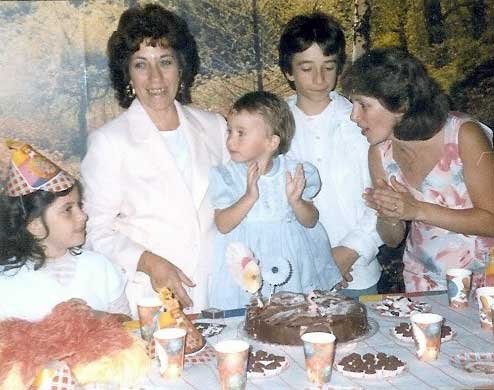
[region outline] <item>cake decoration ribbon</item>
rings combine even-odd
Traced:
[[[276,287],[282,286],[287,283],[290,279],[292,275],[293,269],[291,262],[287,259],[282,257],[278,257],[274,263],[268,266],[262,266],[262,274],[263,280],[267,282],[271,287],[271,289],[268,302],[270,302],[272,296],[275,292]]]
[[[242,243],[240,242],[231,242],[226,249],[226,255],[227,263],[230,273],[238,285],[244,290],[254,295],[257,299],[258,306],[262,307],[263,305],[259,291],[262,286],[262,280],[261,271],[259,267],[258,262],[251,250]]]

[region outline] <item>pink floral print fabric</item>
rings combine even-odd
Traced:
[[[412,221],[409,233],[406,240],[406,246],[403,257],[404,267],[403,275],[407,292],[423,291],[446,290],[446,284],[445,273],[447,268],[471,268],[476,261],[483,261],[488,248],[494,245],[494,238],[460,234],[418,221]],[[462,113],[450,113],[444,128],[444,153],[440,160],[428,174],[418,188],[412,187],[405,179],[398,165],[393,158],[392,141],[385,141],[380,147],[382,161],[388,180],[394,175],[400,183],[404,184],[415,198],[421,201],[435,204],[453,209],[467,209],[473,207],[465,182],[463,172],[463,164],[459,154],[458,141],[459,129],[463,123],[472,119]],[[481,275],[474,275],[474,285],[482,284]]]

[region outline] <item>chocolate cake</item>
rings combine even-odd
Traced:
[[[285,345],[302,345],[301,335],[307,332],[320,331],[333,333],[336,337],[337,342],[346,342],[366,334],[368,330],[368,325],[365,306],[354,300],[337,294],[316,290],[308,295],[288,292],[279,292],[273,295],[270,303],[261,308],[253,303],[247,307],[245,323],[245,330],[250,337],[262,342]]]

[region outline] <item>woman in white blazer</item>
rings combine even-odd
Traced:
[[[87,246],[102,253],[125,269],[129,282],[126,290],[134,315],[136,311],[136,301],[142,296],[151,294],[162,287],[169,287],[186,307],[192,306],[195,311],[206,308],[212,236],[214,229],[213,212],[207,196],[209,168],[229,159],[225,146],[226,123],[221,116],[180,104],[190,102],[190,87],[198,69],[198,57],[195,42],[184,20],[156,4],[149,4],[143,7],[130,8],[122,14],[117,29],[109,39],[108,48],[110,75],[120,105],[127,110],[106,125],[90,134],[87,153],[82,163],[81,173],[84,186],[85,209],[89,217]]]

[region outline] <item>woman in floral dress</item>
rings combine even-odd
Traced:
[[[367,190],[364,196],[369,206],[378,212],[377,228],[384,242],[391,246],[396,245],[405,237],[405,221],[411,221],[403,259],[406,292],[446,289],[445,270],[452,267],[479,270],[488,248],[494,246],[494,154],[492,148],[492,131],[463,113],[449,112],[447,98],[427,73],[423,65],[411,55],[400,49],[374,49],[355,62],[344,77],[343,86],[353,100],[352,119],[359,125],[370,143],[369,162],[374,188]],[[474,279],[476,285],[482,282],[478,273]]]

